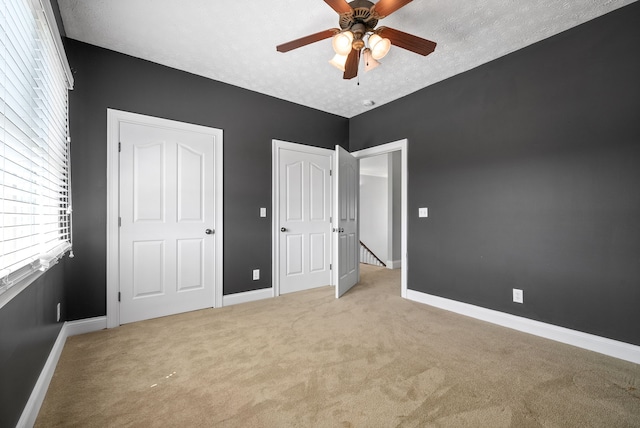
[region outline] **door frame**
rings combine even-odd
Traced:
[[[283,149],[297,151],[305,153],[317,154],[325,156],[329,156],[332,169],[335,154],[334,150],[274,139],[272,141],[272,245],[272,297],[276,297],[280,295],[280,285],[279,281],[280,277],[280,247],[279,230],[277,229],[280,212],[279,205],[280,195],[279,188],[280,164],[279,150]],[[333,260],[333,246],[334,234],[330,233],[331,241],[329,244],[331,249],[331,260]],[[334,285],[332,272],[330,274],[330,285]],[[333,189],[333,177],[331,177],[331,184],[330,188]],[[333,205],[333,196],[329,199]]]
[[[119,228],[119,177],[120,171],[119,148],[119,133],[120,123],[125,122],[143,125],[149,125],[218,136],[223,130],[204,126],[170,120],[112,109],[107,109],[107,223],[106,227],[107,249],[106,260],[107,264],[106,281],[106,314],[107,328],[119,327],[120,323],[120,315],[118,297],[120,289],[119,276],[120,272],[119,259],[119,247],[120,243]],[[215,163],[215,240],[215,251],[214,300],[210,305],[217,308],[222,306],[223,282],[223,141],[214,143]]]
[[[400,151],[401,155],[401,297],[407,298],[407,286],[408,268],[407,243],[408,219],[408,139],[404,139],[361,150],[351,153],[355,158],[360,159]]]

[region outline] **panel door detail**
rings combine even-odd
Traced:
[[[335,169],[335,195],[334,214],[336,218],[335,239],[335,248],[334,253],[337,266],[334,266],[336,290],[336,297],[340,297],[359,281],[359,257],[358,218],[359,178],[359,167],[358,160],[341,147],[336,145]]]
[[[279,216],[277,228],[279,235],[279,274],[280,295],[331,284],[331,273],[330,269],[331,255],[331,178],[330,174],[331,164],[330,156],[280,148],[278,160],[279,164]]]
[[[120,316],[121,324],[214,306],[215,234],[207,234],[205,230],[215,228],[215,136],[157,126],[122,122],[119,130],[121,146],[120,161],[120,291],[121,295]]]

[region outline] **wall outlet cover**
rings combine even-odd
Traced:
[[[423,208],[419,208],[419,217],[428,217],[428,208],[424,207]]]
[[[518,303],[523,303],[523,290],[519,289],[513,289],[513,302]]]
[[[260,270],[258,269],[254,269],[253,272],[253,280],[259,280],[260,278]]]
[[[266,217],[267,215],[267,209],[265,208],[260,208],[260,217]]]

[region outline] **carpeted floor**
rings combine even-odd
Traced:
[[[361,283],[337,301],[330,286],[271,299],[218,309],[204,310],[126,325],[119,328],[68,338],[35,426],[41,427],[486,427],[640,427],[640,366],[412,302],[400,298],[399,272],[363,265]]]

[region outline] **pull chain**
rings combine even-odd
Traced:
[[[357,76],[357,86],[360,86],[360,73],[358,73]],[[359,67],[360,59],[360,50],[358,53],[358,65]],[[364,59],[363,57],[363,61],[367,61]]]

